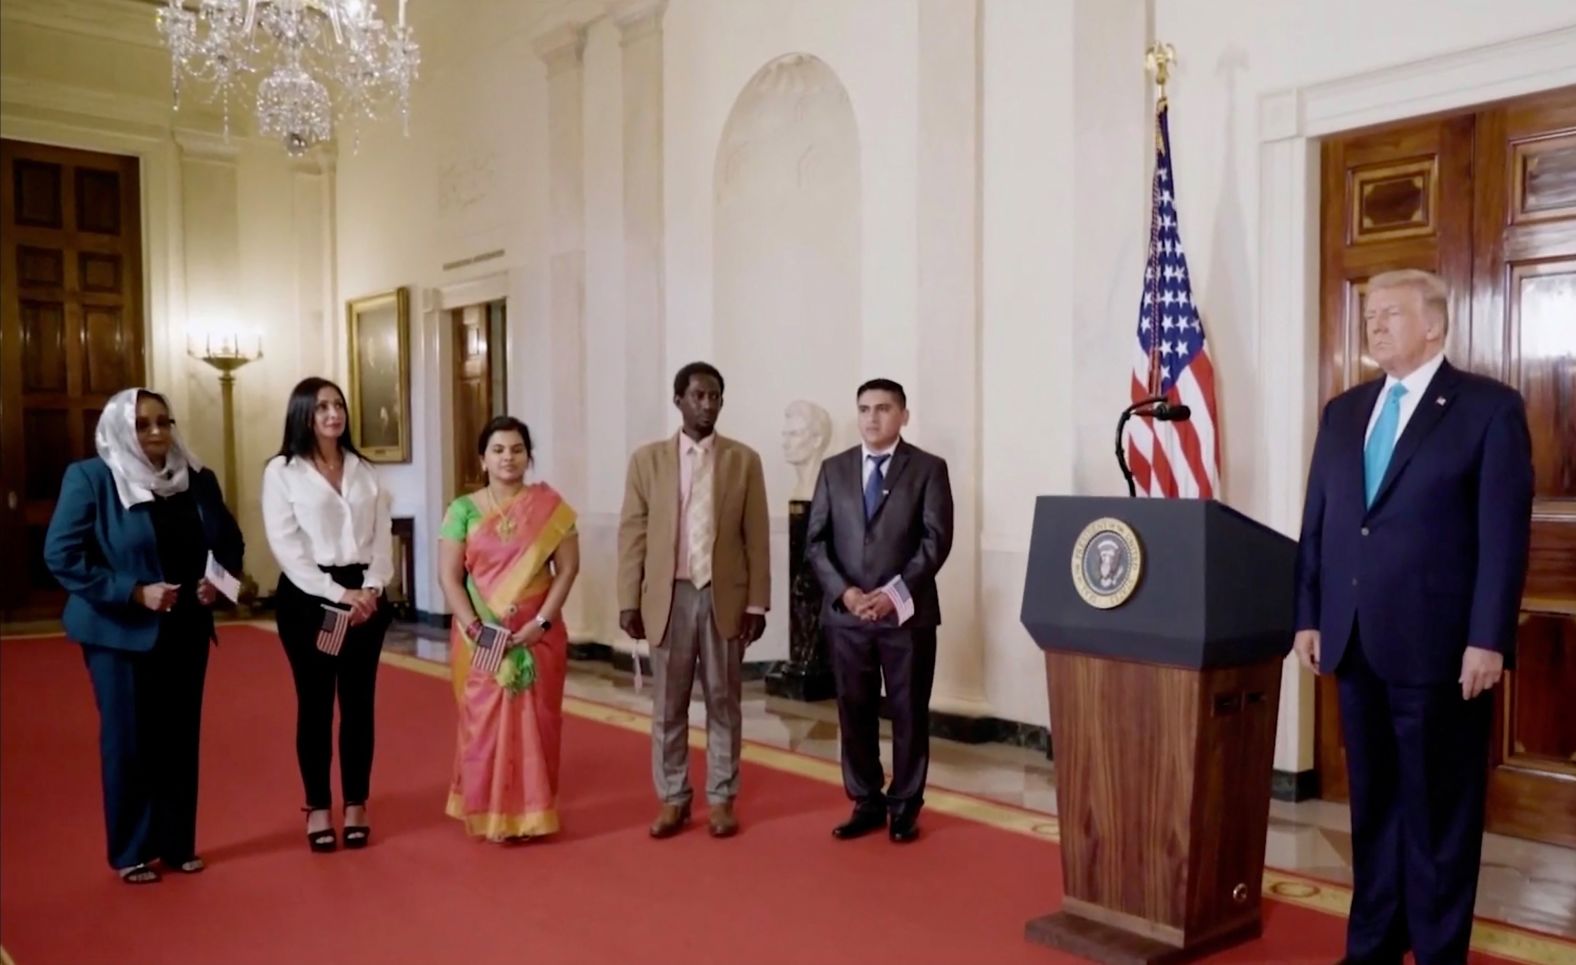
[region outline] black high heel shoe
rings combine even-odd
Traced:
[[[337,850],[337,835],[333,827],[317,831],[307,830],[306,836],[310,850],[315,853],[329,853]],[[323,809],[302,808],[309,814],[316,810],[329,810]]]
[[[307,832],[307,838],[310,850],[316,853],[329,853],[337,850],[337,833],[331,828],[322,831],[312,832]]]
[[[344,827],[345,848],[350,849],[362,849],[368,845],[370,836],[370,827],[366,825],[352,825],[347,823]],[[365,807],[365,804],[346,804],[347,812],[350,807]]]

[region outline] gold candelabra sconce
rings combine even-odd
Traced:
[[[188,333],[187,355],[204,362],[218,370],[222,401],[223,435],[224,499],[233,517],[239,518],[237,487],[238,476],[235,433],[234,392],[237,370],[263,356],[261,337],[257,332],[231,329],[215,329]],[[239,614],[244,617],[250,615],[251,605],[257,594],[257,585],[247,572],[238,574],[241,584]]]

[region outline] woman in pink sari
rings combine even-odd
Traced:
[[[491,420],[477,442],[488,484],[480,491],[459,497],[449,506],[440,533],[440,578],[454,619],[450,650],[459,721],[454,773],[445,813],[464,822],[469,835],[497,842],[547,835],[558,831],[557,796],[564,682],[567,666],[567,635],[560,621],[560,612],[578,572],[579,560],[574,510],[548,484],[524,482],[532,461],[529,428],[509,416]],[[472,667],[477,642],[492,627],[506,631],[504,658],[495,672]]]

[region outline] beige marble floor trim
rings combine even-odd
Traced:
[[[1017,808],[930,785],[926,792],[926,808],[951,816],[1051,842],[1059,842],[1059,826],[1055,816]],[[1472,948],[1497,958],[1534,965],[1567,965],[1576,959],[1576,943],[1478,917],[1474,925]],[[1348,887],[1278,870],[1265,869],[1262,892],[1269,898],[1343,918],[1349,912],[1352,891]],[[843,786],[840,766],[833,762],[745,740],[741,757],[746,761],[839,787]],[[565,713],[649,735],[649,716],[579,698],[564,698]],[[392,666],[444,680],[449,679],[448,667],[426,660],[385,651],[381,659]],[[690,746],[705,746],[704,728],[690,727]]]

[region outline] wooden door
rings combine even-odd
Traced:
[[[1576,691],[1576,88],[1479,112],[1477,130],[1475,259],[1472,368],[1518,388],[1526,401],[1533,443],[1535,495],[1529,568],[1517,645],[1517,665],[1498,698],[1487,821],[1491,830],[1576,846],[1576,716],[1569,704]]]
[[[0,537],[7,549],[0,557],[0,611],[7,620],[57,616],[64,597],[42,564],[42,545],[65,466],[94,452],[93,435],[101,408],[115,392],[141,383],[144,375],[139,164],[132,158],[5,140],[0,142],[0,381],[0,480],[5,496],[0,508]]]
[[[486,485],[476,450],[477,436],[490,417],[492,407],[488,336],[484,305],[471,305],[451,312],[455,352],[454,432],[456,493],[472,492]]]
[[[476,448],[479,433],[492,417],[506,412],[506,390],[502,350],[505,344],[505,303],[501,300],[452,310],[451,318],[455,360],[454,383],[455,478],[457,494],[473,491],[485,485]]]
[[[1453,324],[1446,348],[1452,358],[1461,358],[1469,330],[1460,320],[1470,318],[1472,202],[1473,122],[1472,116],[1407,124],[1324,142],[1322,149],[1321,255],[1322,259],[1321,403],[1381,373],[1365,350],[1362,319],[1367,279],[1385,271],[1415,267],[1439,273],[1451,288]],[[1346,769],[1334,678],[1323,674],[1316,683],[1316,762],[1323,796],[1337,800],[1347,799]]]
[[[1452,324],[1446,352],[1456,365],[1500,379],[1523,392],[1532,429],[1536,483],[1532,544],[1518,639],[1517,666],[1497,690],[1487,821],[1491,831],[1576,846],[1576,716],[1566,707],[1576,688],[1576,89],[1566,89],[1446,118],[1411,122],[1330,140],[1323,146],[1321,392],[1323,400],[1380,373],[1362,354],[1361,281],[1389,268],[1414,267],[1438,271],[1451,289]],[[1347,791],[1333,680],[1321,677],[1316,705],[1317,764],[1324,796],[1344,801]]]

